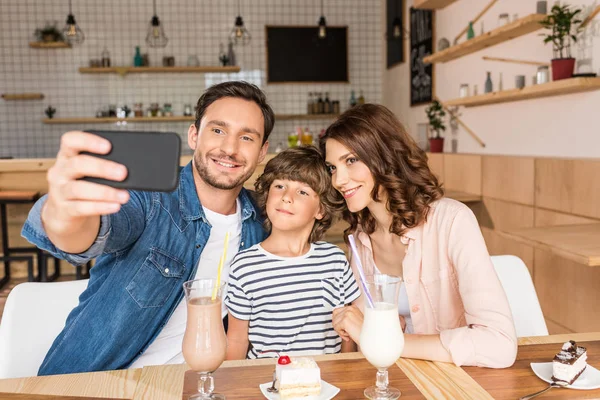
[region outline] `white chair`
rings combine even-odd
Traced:
[[[68,315],[74,307],[78,305],[79,295],[87,288],[88,280],[78,280],[65,282],[39,283],[31,282],[19,284],[9,293],[0,324],[0,379],[35,376],[45,356],[55,339],[64,327]]]
[[[512,255],[502,255],[500,256],[492,256],[491,258],[497,274],[507,296],[516,329],[517,337],[534,336],[542,336],[549,335],[543,314],[528,268],[520,258]]]

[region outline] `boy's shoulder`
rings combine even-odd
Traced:
[[[320,252],[325,253],[329,255],[338,255],[343,257],[346,258],[346,255],[344,251],[339,247],[336,244],[324,241],[318,241],[313,243],[315,252]]]

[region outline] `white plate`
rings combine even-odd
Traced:
[[[319,396],[314,400],[329,400],[336,396],[339,393],[340,389],[330,384],[323,380],[321,380],[321,392]],[[280,400],[280,397],[278,393],[271,393],[267,392],[267,388],[272,387],[272,382],[268,382],[260,385],[259,386],[262,393],[267,399],[272,400]]]
[[[600,371],[588,364],[586,368],[576,381],[571,385],[565,387],[567,388],[585,390],[597,389],[600,388]],[[531,367],[535,374],[541,379],[549,383],[552,383],[551,378],[553,374],[552,366],[552,362],[547,362],[545,363],[530,363]]]

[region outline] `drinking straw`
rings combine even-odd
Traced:
[[[225,236],[225,241],[222,255],[219,261],[217,276],[211,299],[213,301],[215,300],[217,295],[218,289],[220,287],[221,275],[224,263],[226,258],[229,239],[230,234],[228,231]]]
[[[373,301],[367,285],[365,276],[361,261],[358,252],[354,238],[351,233],[348,238],[352,251],[357,262],[357,267],[362,285],[369,305],[372,309],[374,306]]]

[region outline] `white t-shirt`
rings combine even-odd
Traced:
[[[236,213],[231,215],[218,214],[203,207],[205,215],[212,227],[209,238],[201,254],[194,279],[205,278],[216,278],[219,260],[222,254],[226,232],[230,233],[227,255],[221,275],[222,282],[227,282],[231,262],[239,249],[241,238],[241,204],[238,198],[236,205]],[[182,342],[185,330],[187,317],[186,299],[182,299],[160,333],[145,351],[129,368],[139,368],[150,365],[176,364],[185,362],[182,353]],[[223,317],[228,313],[223,301]],[[225,291],[223,298],[227,295]]]

